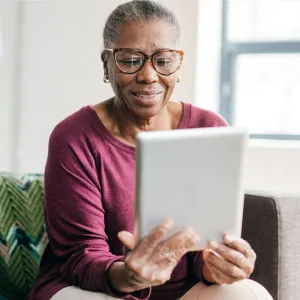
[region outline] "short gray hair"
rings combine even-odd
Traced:
[[[107,20],[105,26],[103,33],[104,47],[107,48],[111,48],[113,43],[116,43],[118,39],[118,30],[121,25],[125,25],[136,21],[143,22],[147,22],[153,20],[163,20],[167,22],[171,25],[176,29],[176,37],[179,42],[181,38],[181,28],[177,19],[175,15],[168,9],[162,5],[156,2],[149,0],[133,0],[118,6],[110,15]]]

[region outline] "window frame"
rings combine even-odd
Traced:
[[[234,93],[235,89],[234,83],[237,57],[243,54],[291,54],[296,53],[300,54],[300,40],[290,41],[250,42],[232,42],[227,40],[228,22],[228,0],[222,0],[222,20],[221,43],[221,68],[219,94],[220,92],[220,113],[227,121],[229,125],[233,125],[233,120],[235,105],[235,97]],[[250,138],[261,139],[286,140],[300,140],[300,134],[250,134]]]

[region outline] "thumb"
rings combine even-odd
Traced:
[[[132,250],[134,249],[136,244],[136,240],[132,233],[131,233],[127,231],[120,231],[118,234],[118,238],[127,249]]]
[[[210,249],[205,249],[202,251],[203,255],[202,253],[203,257],[203,261],[204,259],[205,263],[207,258],[211,252]]]
[[[208,256],[212,254],[213,255],[216,257],[221,258],[223,257],[218,253],[215,251],[211,249],[206,249],[204,250],[203,251],[203,258],[206,263],[206,261]]]

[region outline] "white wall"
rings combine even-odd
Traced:
[[[108,5],[103,5],[103,1],[91,0],[87,1],[75,0],[66,0],[62,1],[22,1],[22,11],[23,19],[21,37],[22,37],[20,103],[21,114],[18,151],[18,171],[31,172],[43,172],[47,153],[48,138],[55,125],[61,120],[84,105],[88,105],[107,98],[112,95],[109,85],[105,85],[102,80],[102,73],[100,55],[102,29],[105,17],[117,1],[110,1]]]
[[[111,87],[102,82],[103,73],[99,53],[101,46],[101,36],[104,23],[108,15],[118,4],[125,1],[71,0],[62,1],[22,1],[22,8],[21,54],[20,119],[17,171],[40,172],[44,170],[49,135],[53,128],[61,119],[85,105],[96,103],[112,96]],[[189,5],[182,5],[182,0],[166,0],[162,2],[171,8],[177,15],[182,26],[184,34],[183,47],[186,53],[181,73],[183,80],[179,85],[174,96],[177,100],[193,101],[195,90],[195,68],[197,24],[197,0],[189,0]]]
[[[7,171],[12,169],[15,166],[13,158],[13,154],[15,154],[15,141],[14,136],[15,130],[14,115],[17,93],[18,89],[16,85],[18,78],[17,62],[18,46],[18,8],[17,1],[12,0],[8,1],[4,0],[0,0],[0,28],[2,40],[2,45],[3,47],[0,59],[0,169]]]
[[[300,196],[300,141],[263,141],[253,140],[249,142],[248,152],[246,157],[245,180],[245,185],[248,191],[256,192],[255,191],[273,194],[296,195]]]
[[[196,88],[195,103],[200,106],[215,111],[219,111],[219,88],[221,49],[222,4],[222,0],[199,0],[198,19],[197,48],[197,57]]]

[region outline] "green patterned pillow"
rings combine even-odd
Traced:
[[[0,300],[17,300],[26,298],[35,280],[41,255],[47,243],[47,237],[45,228],[43,206],[44,192],[43,175],[20,175],[0,174]]]

